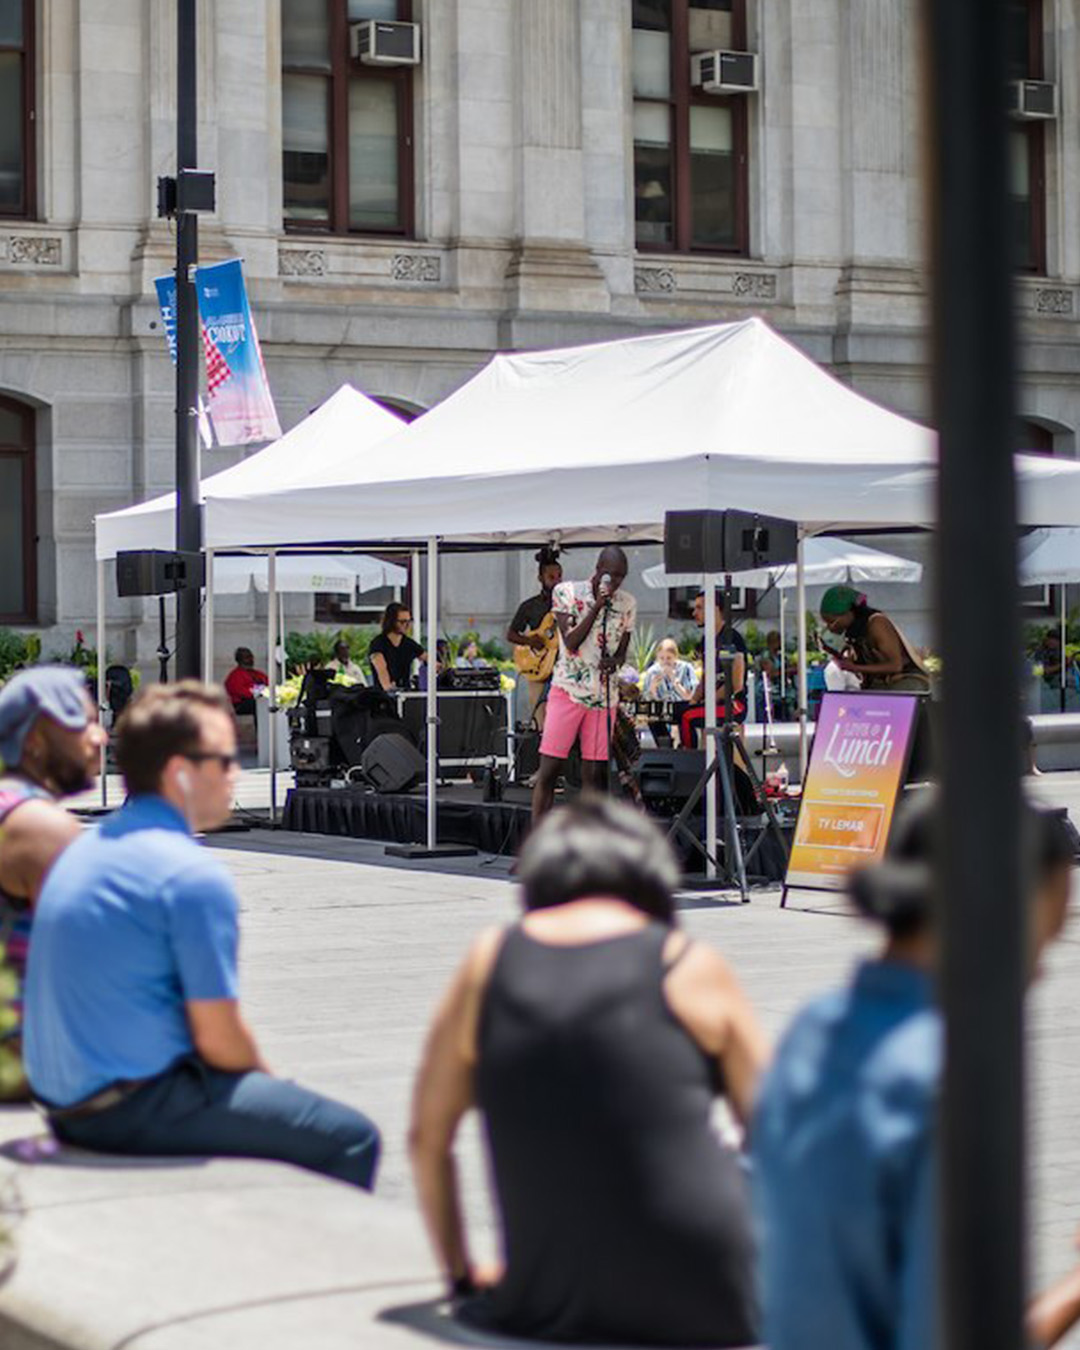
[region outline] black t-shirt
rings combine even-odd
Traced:
[[[511,630],[518,633],[524,633],[534,631],[538,628],[541,622],[551,610],[553,598],[549,595],[542,592],[527,599],[520,604],[510,625]]]
[[[716,679],[718,688],[725,679],[725,666],[721,658],[721,653],[726,650],[733,650],[744,657],[744,673],[742,686],[736,690],[737,695],[745,690],[745,673],[749,655],[745,640],[740,632],[730,625],[726,625],[717,633],[716,646]],[[698,651],[703,660],[704,643]]]
[[[420,644],[408,636],[403,636],[401,642],[395,646],[386,634],[380,634],[371,643],[369,649],[369,657],[379,653],[384,657],[392,683],[399,688],[407,688],[410,678],[413,662],[421,656],[424,650]]]

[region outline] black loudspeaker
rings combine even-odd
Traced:
[[[202,553],[156,550],[118,551],[116,558],[118,596],[153,596],[169,594],[182,590],[203,587],[205,575],[205,559]]]
[[[737,510],[668,511],[665,516],[664,567],[668,573],[733,573],[761,567],[795,563],[797,548],[797,527],[795,522]]]
[[[388,733],[376,737],[363,753],[360,766],[365,776],[378,792],[387,793],[406,792],[422,779],[426,770],[426,761],[413,744],[402,735]]]

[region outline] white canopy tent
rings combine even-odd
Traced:
[[[347,383],[282,437],[237,464],[201,481],[200,498],[204,504],[210,491],[223,500],[233,493],[294,490],[312,474],[316,481],[356,472],[352,466],[402,429],[403,420]],[[215,559],[213,545],[207,542],[207,571],[215,583],[206,589],[204,663],[207,679],[212,673],[214,596],[238,586],[245,591],[254,577],[256,586],[269,592],[268,659],[272,664],[277,646],[278,590],[314,590],[313,559],[277,560],[270,550],[266,558]],[[105,568],[119,551],[134,549],[171,549],[175,547],[176,492],[95,518],[97,570],[97,650],[105,651]],[[365,568],[369,577],[385,578],[393,568],[394,581],[374,580],[362,589],[404,583],[404,569],[363,556],[348,563],[337,559],[335,583],[318,589],[352,591],[358,568]],[[99,704],[104,704],[104,662],[99,662]],[[276,780],[273,749],[276,739],[271,735],[271,776]],[[108,788],[102,772],[103,803]],[[323,559],[318,570],[328,574]],[[287,577],[278,573],[283,566],[288,569]],[[266,578],[260,587],[258,576]]]
[[[431,614],[436,616],[438,543],[497,545],[659,540],[667,509],[740,508],[797,520],[804,536],[849,526],[931,525],[935,514],[936,438],[932,431],[866,400],[834,378],[759,319],[547,352],[498,356],[449,398],[396,436],[390,454],[376,454],[307,480],[303,488],[206,496],[207,543],[213,547],[427,541]],[[1017,459],[1022,519],[1029,523],[1080,525],[1080,465],[1024,456]],[[428,843],[435,841],[435,754],[428,737]],[[800,650],[805,649],[805,587],[799,584]],[[713,690],[706,690],[707,733],[713,733]],[[710,653],[715,645],[710,604],[705,640]],[[800,675],[801,720],[806,717],[805,673]],[[427,716],[436,718],[433,690]]]
[[[207,495],[207,540],[212,547],[428,541],[430,584],[435,582],[438,543],[499,544],[658,541],[667,509],[740,508],[797,520],[804,536],[849,526],[931,525],[935,515],[936,438],[932,431],[874,404],[835,379],[756,317],[742,322],[545,352],[497,356],[473,379],[395,438],[392,454],[373,455],[294,490]],[[1017,459],[1022,519],[1029,523],[1080,525],[1080,465],[1024,456]],[[428,844],[434,843],[434,753],[428,760]],[[805,586],[799,585],[800,649],[804,648]],[[707,650],[716,641],[708,605]],[[806,710],[805,678],[800,678],[800,708]],[[712,690],[706,693],[707,720],[713,717]]]

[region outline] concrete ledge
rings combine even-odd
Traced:
[[[0,1344],[7,1350],[205,1350],[219,1346],[235,1350],[336,1350],[416,1344],[421,1331],[403,1311],[426,1308],[427,1334],[438,1334],[441,1283],[417,1213],[285,1165],[242,1160],[110,1159],[74,1150],[51,1151],[34,1112],[8,1109],[0,1116],[0,1165],[7,1221],[14,1229],[17,1258],[0,1291]]]

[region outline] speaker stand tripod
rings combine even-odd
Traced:
[[[733,669],[738,653],[730,649],[716,653],[724,669],[724,719],[718,727],[704,729],[705,735],[716,737],[716,751],[668,831],[669,841],[680,833],[702,855],[707,865],[714,868],[721,886],[738,889],[742,903],[749,903],[748,867],[768,836],[775,837],[786,859],[788,851],[780,825],[734,720]],[[719,779],[724,813],[724,844],[722,861],[712,856],[687,822],[713,778]],[[767,823],[749,849],[745,849],[743,835],[745,826],[738,814],[734,782],[734,755],[737,748],[751,784],[756,805],[762,807]],[[724,588],[725,629],[730,622],[732,579],[727,573]]]

